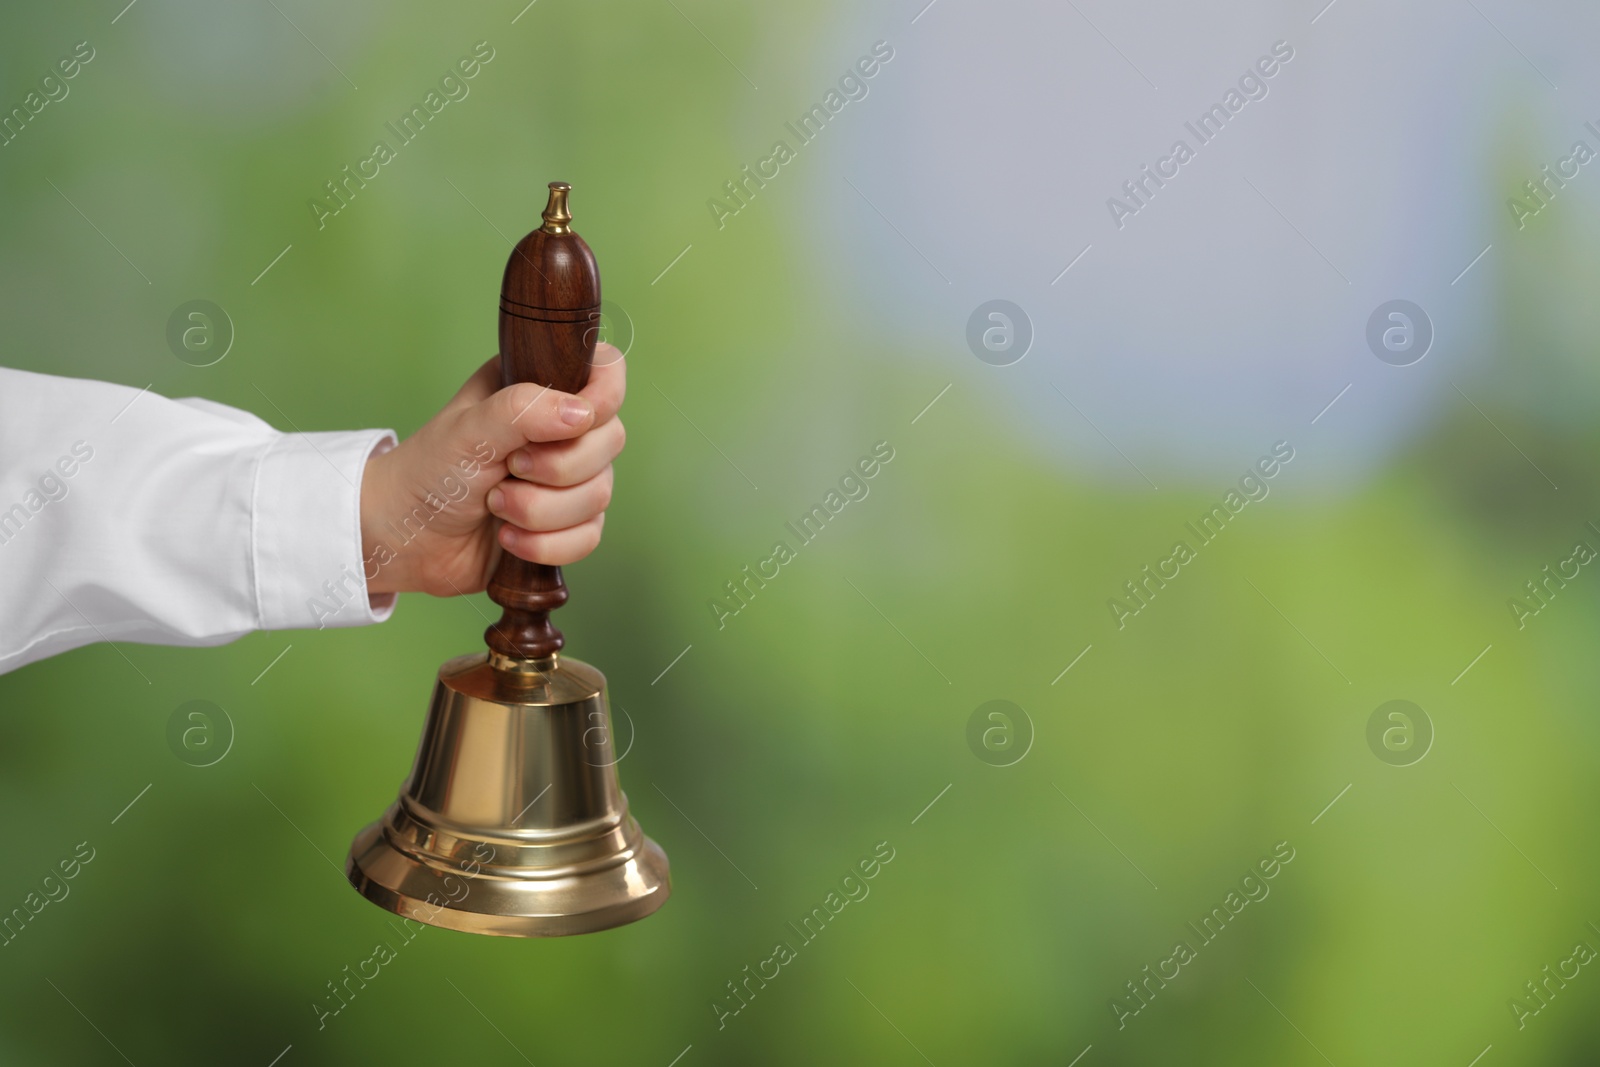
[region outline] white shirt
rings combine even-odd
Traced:
[[[282,434],[252,414],[202,399],[173,400],[119,385],[0,369],[0,673],[97,640],[203,647],[228,642],[254,630],[359,625],[382,621],[393,612],[395,596],[368,597],[362,559],[359,502],[365,462],[396,444],[392,430]]]

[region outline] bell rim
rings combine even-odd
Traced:
[[[671,894],[670,863],[663,849],[649,837],[643,837],[636,857],[629,861],[650,887],[640,895],[626,886],[621,891],[605,892],[606,882],[616,883],[616,865],[552,880],[552,893],[564,888],[569,895],[588,882],[585,892],[599,892],[601,904],[579,911],[566,910],[527,914],[474,910],[455,906],[449,900],[436,905],[395,888],[368,873],[360,859],[377,851],[398,859],[406,870],[425,870],[440,881],[456,875],[425,864],[389,841],[381,820],[365,827],[355,838],[346,860],[345,874],[352,887],[368,901],[392,913],[423,924],[464,933],[523,938],[565,936],[597,932],[626,925],[652,915],[664,905]],[[460,874],[467,881],[486,878],[501,882],[537,885],[544,879],[520,879],[482,874],[475,878]]]

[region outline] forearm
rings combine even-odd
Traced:
[[[385,617],[393,598],[373,609],[364,585],[359,528],[360,487],[366,460],[376,445],[393,437],[382,431],[309,435],[281,434],[250,414],[203,401],[175,401],[121,386],[0,369],[0,672],[97,640],[186,645],[216,645],[256,629],[360,624]]]

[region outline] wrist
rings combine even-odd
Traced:
[[[360,497],[360,526],[363,567],[369,597],[402,592],[407,588],[401,569],[401,562],[388,538],[394,507],[394,492],[392,486],[393,448],[383,448],[369,456],[364,469]]]

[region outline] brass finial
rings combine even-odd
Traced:
[[[549,185],[550,192],[548,204],[542,215],[544,222],[540,229],[544,233],[559,235],[571,233],[569,224],[573,220],[568,205],[568,197],[571,187],[569,183],[552,181]]]

